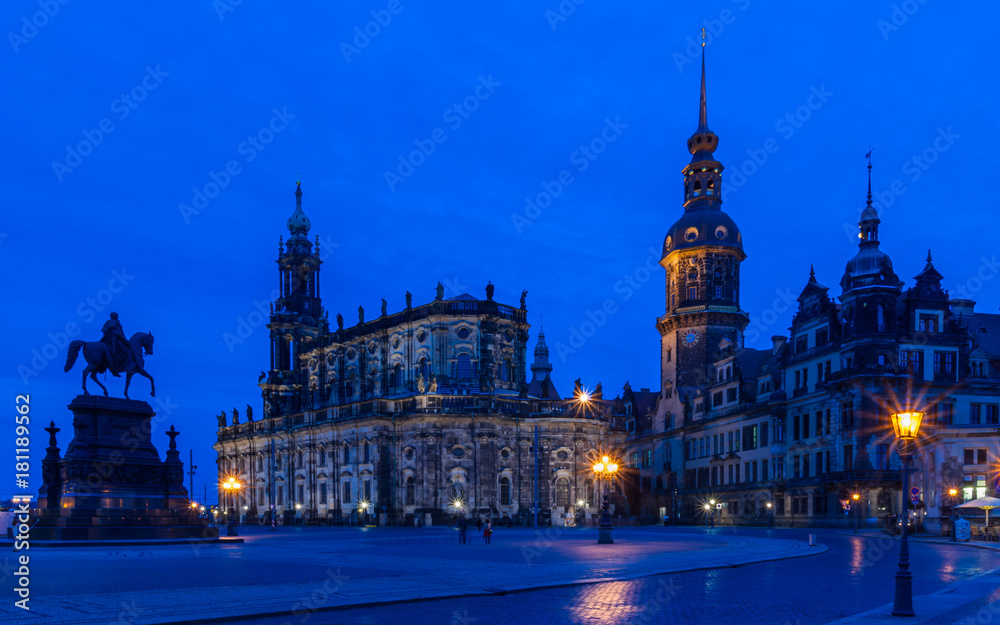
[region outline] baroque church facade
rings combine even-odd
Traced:
[[[621,437],[601,405],[561,399],[554,388],[543,332],[536,346],[530,384],[527,379],[526,348],[529,337],[525,291],[518,308],[495,301],[493,284],[486,287],[484,300],[465,294],[447,299],[439,283],[434,301],[416,306],[407,292],[405,309],[390,314],[384,299],[379,316],[367,320],[359,307],[357,324],[346,327],[339,313],[332,329],[320,295],[321,263],[318,246],[307,239],[311,224],[302,207],[302,190],[296,187],[296,209],[287,222],[290,238],[278,241],[279,294],[270,315],[270,362],[258,381],[263,401],[262,419],[228,423],[222,414],[216,447],[220,476],[233,476],[246,486],[240,503],[248,522],[262,522],[272,514],[286,522],[317,521],[399,524],[441,523],[456,515],[478,516],[502,523],[527,523],[537,501],[540,518],[556,524],[576,521],[577,501],[587,501],[594,514],[598,508],[591,467],[599,455],[620,447]]]
[[[234,475],[249,487],[243,494],[249,520],[264,519],[271,509],[283,519],[355,519],[361,510],[384,523],[439,523],[458,513],[514,523],[530,523],[536,501],[541,522],[568,524],[596,518],[600,502],[590,467],[603,452],[619,456],[623,474],[612,494],[614,513],[644,522],[704,523],[709,513],[717,523],[838,524],[902,513],[900,464],[888,414],[907,405],[926,412],[910,482],[918,491],[906,503],[919,523],[932,530],[943,527],[959,502],[1000,493],[1000,315],[976,312],[974,301],[950,297],[928,252],[926,265],[908,288],[881,247],[881,219],[871,200],[871,165],[867,204],[858,221],[858,252],[847,262],[835,297],[811,270],[799,297],[788,335],[773,336],[769,350],[743,346],[749,316],[740,306],[741,265],[746,257],[740,228],[722,208],[722,163],[714,156],[720,138],[709,128],[703,54],[698,128],[686,143],[692,159],[682,170],[683,212],[665,235],[660,263],[665,273],[665,308],[655,323],[660,339],[661,388],[633,390],[627,382],[620,396],[606,401],[599,393],[583,402],[579,383],[570,398],[561,399],[554,386],[543,333],[539,333],[529,380],[526,359],[529,331],[524,294],[519,308],[495,302],[490,284],[483,300],[466,294],[445,300],[440,285],[433,302],[415,306],[407,292],[405,310],[365,320],[361,308],[357,325],[331,328],[320,299],[320,254],[307,238],[310,225],[301,207],[301,188],[278,254],[280,294],[270,318],[271,358],[260,380],[265,417],[245,424],[220,422],[217,449],[220,476]]]

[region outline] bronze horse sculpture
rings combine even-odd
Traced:
[[[86,381],[88,374],[101,388],[107,397],[109,391],[96,377],[96,373],[103,373],[109,369],[110,362],[107,345],[99,341],[86,342],[81,340],[73,340],[69,346],[64,371],[68,372],[73,366],[81,350],[87,363],[82,376],[84,394],[89,395],[87,388]],[[154,339],[152,333],[136,332],[128,341],[132,351],[132,358],[128,359],[128,364],[123,372],[127,374],[124,395],[128,399],[128,390],[133,375],[137,373],[149,379],[151,384],[151,396],[155,396],[155,384],[152,376],[143,369],[144,361],[143,355],[152,355]]]

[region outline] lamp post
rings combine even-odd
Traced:
[[[891,418],[893,429],[898,442],[898,453],[902,461],[902,493],[903,511],[906,515],[902,524],[899,560],[899,568],[895,577],[895,587],[894,604],[891,614],[898,616],[914,616],[912,597],[912,575],[909,569],[908,531],[909,511],[907,500],[909,493],[909,468],[912,458],[912,445],[918,434],[924,413],[908,409],[906,411],[892,413]]]
[[[854,533],[857,534],[859,529],[860,509],[860,502],[859,504],[860,496],[858,493],[852,493],[852,500],[856,510],[855,516]]]
[[[582,525],[586,525],[586,502],[582,499],[578,499],[576,503],[576,522],[578,526]],[[582,523],[580,522],[582,515]]]
[[[613,462],[609,456],[605,455],[600,462],[596,463],[593,468],[595,475],[598,480],[603,480],[603,501],[601,506],[602,510],[599,531],[598,544],[613,544],[612,529],[609,508],[610,510],[609,497],[607,483],[608,479],[613,478],[617,472],[618,468],[617,464]]]
[[[955,510],[955,503],[957,499],[958,489],[954,488],[950,488],[948,492],[951,505],[951,522],[950,541],[957,541],[957,532],[955,524],[957,517]]]
[[[769,501],[765,504],[768,511],[768,529],[773,528],[773,503]]]
[[[223,482],[222,486],[227,495],[227,501],[226,503],[227,509],[224,513],[227,521],[227,536],[238,536],[237,525],[237,515],[235,506],[236,494],[242,487],[241,483],[233,477],[229,477]]]

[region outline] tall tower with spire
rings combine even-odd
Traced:
[[[312,343],[329,329],[320,298],[320,253],[318,237],[314,246],[309,240],[310,221],[302,209],[302,192],[300,181],[295,190],[296,203],[294,211],[286,223],[289,234],[287,242],[279,238],[277,265],[279,270],[278,297],[273,303],[268,328],[270,332],[271,348],[270,372],[260,386],[264,392],[266,406],[270,404],[276,411],[279,405],[286,409],[296,409],[303,385],[297,356],[312,348]]]
[[[664,406],[674,406],[671,410],[680,409],[675,402],[687,400],[700,388],[707,386],[713,378],[708,366],[717,358],[723,339],[738,348],[743,346],[743,333],[749,318],[739,306],[740,264],[745,258],[740,230],[730,216],[721,210],[723,165],[713,156],[720,139],[708,126],[704,41],[698,127],[686,143],[692,159],[683,169],[683,215],[670,227],[664,241],[660,263],[666,271],[666,312],[656,321],[661,337],[661,385],[665,397],[675,396],[673,402],[660,402]]]
[[[896,356],[896,348],[891,334],[895,332],[896,305],[903,283],[895,273],[890,256],[880,249],[879,227],[881,222],[877,209],[873,206],[871,190],[871,151],[868,156],[868,191],[866,205],[859,218],[858,253],[847,262],[841,282],[842,293],[839,297],[842,305],[841,320],[845,342],[845,357],[855,365],[876,364],[892,364]]]

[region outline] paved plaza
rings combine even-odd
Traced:
[[[445,528],[397,529],[283,528],[276,532],[241,527],[244,543],[215,546],[99,547],[32,550],[31,613],[14,609],[10,600],[0,610],[3,623],[124,623],[135,624],[199,622],[215,619],[276,625],[315,623],[445,623],[453,625],[496,623],[765,623],[790,624],[886,622],[899,543],[884,536],[809,530],[616,528],[614,545],[596,545],[594,529],[497,529],[489,546],[475,530],[468,531],[468,545],[458,545],[458,531]],[[957,624],[978,611],[1000,624],[1000,551],[980,546],[914,541],[912,551],[917,617],[906,622]],[[818,544],[809,546],[810,533]]]

